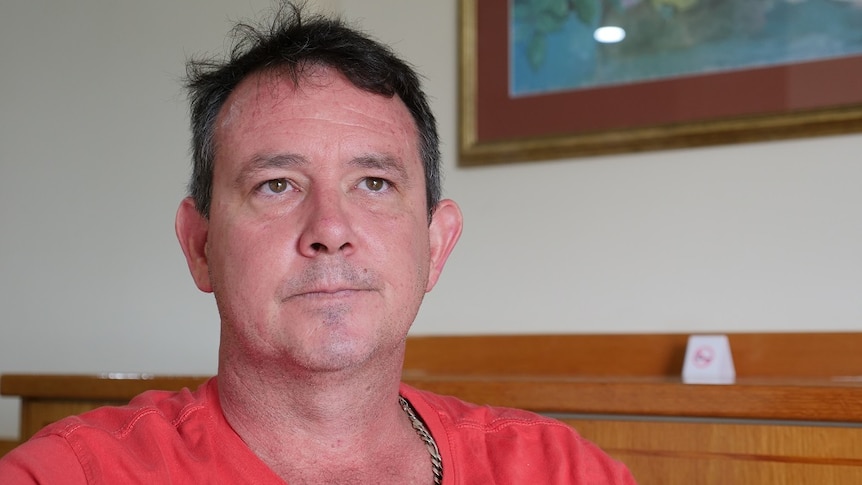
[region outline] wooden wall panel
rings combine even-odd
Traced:
[[[499,335],[432,337],[412,337],[408,339],[404,370],[432,374],[480,375],[505,375],[626,376],[680,376],[688,334],[632,334],[616,335],[594,334],[573,334],[568,335]],[[728,335],[738,377],[789,377],[798,378],[852,376],[862,376],[862,333],[743,333]]]
[[[801,463],[759,462],[717,459],[709,456],[646,456],[628,453],[611,453],[618,459],[626,464],[632,472],[639,485],[809,485],[858,484],[862,478],[862,470],[856,466],[807,464]]]
[[[483,404],[517,407],[543,413],[570,413],[564,421],[629,466],[641,485],[791,484],[862,483],[862,351],[862,334],[729,334],[738,376],[736,384],[720,386],[682,384],[680,374],[688,335],[532,335],[408,338],[403,377],[409,385]],[[0,394],[22,397],[22,439],[51,421],[101,405],[123,403],[147,389],[197,388],[207,376],[106,376],[4,375],[0,381]],[[0,453],[13,444],[0,442]]]
[[[862,427],[780,425],[765,423],[700,422],[696,423],[657,421],[562,419],[588,439],[597,444],[614,457],[626,463],[641,485],[740,484],[815,484],[862,483]]]
[[[1,457],[10,451],[19,444],[17,441],[7,440],[0,440],[0,457]]]

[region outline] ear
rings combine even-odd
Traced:
[[[179,242],[185,255],[190,272],[198,288],[205,292],[212,292],[212,287],[209,276],[207,252],[208,220],[201,215],[196,208],[193,199],[186,197],[181,203],[176,214],[175,229]]]
[[[460,209],[454,201],[446,199],[439,202],[434,211],[429,229],[430,245],[430,268],[428,280],[426,287],[426,292],[431,291],[438,280],[446,261],[454,248],[460,236],[463,225],[463,219]]]

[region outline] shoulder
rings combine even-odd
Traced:
[[[147,391],[133,398],[128,404],[121,406],[106,406],[78,415],[69,417],[47,426],[34,435],[34,439],[50,436],[58,436],[73,443],[78,436],[102,437],[103,439],[125,441],[132,440],[142,431],[148,434],[159,431],[171,433],[182,429],[191,421],[208,415],[207,408],[212,405],[209,391],[215,387],[215,383],[212,379],[193,392],[186,388],[180,391]]]
[[[402,384],[401,393],[417,410],[436,440],[444,462],[444,476],[448,473],[457,475],[459,483],[631,484],[635,483],[625,466],[608,455],[598,447],[578,434],[574,428],[560,421],[531,412],[517,409],[472,404],[451,396],[444,396],[414,389]]]
[[[0,459],[0,475],[3,479],[3,484],[16,485],[42,483],[55,483],[78,484],[88,483],[82,467],[73,450],[65,440],[56,436],[47,436],[37,439],[32,439],[14,449]]]
[[[503,432],[510,428],[514,428],[519,432],[527,432],[531,430],[542,432],[546,427],[551,432],[560,433],[574,438],[579,437],[572,428],[557,420],[531,412],[519,409],[473,404],[452,396],[440,395],[412,388],[404,385],[401,392],[410,402],[419,401],[414,406],[424,407],[426,412],[431,410],[441,422],[448,427],[491,434]]]
[[[0,464],[3,473],[42,478],[36,481],[42,483],[88,483],[105,479],[125,467],[115,465],[124,462],[144,467],[164,461],[163,450],[168,447],[187,450],[193,453],[209,440],[204,439],[212,417],[211,407],[215,389],[215,380],[210,380],[194,392],[187,389],[178,392],[160,391],[148,391],[136,397],[125,406],[104,407],[75,416],[68,417],[47,426],[26,442],[8,454]]]

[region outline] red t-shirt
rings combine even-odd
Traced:
[[[70,417],[48,426],[0,460],[0,481],[5,485],[37,483],[52,484],[235,484],[239,483],[284,484],[243,442],[225,420],[218,399],[217,381],[214,377],[193,392],[186,389],[178,392],[156,391],[144,392],[124,407],[105,407],[77,416]],[[454,398],[421,391],[402,384],[400,392],[414,407],[435,439],[442,456],[444,485],[513,484],[635,484],[627,469],[563,423],[524,411],[473,405]]]

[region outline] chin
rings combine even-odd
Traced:
[[[389,360],[397,348],[396,336],[392,335],[354,335],[347,332],[334,332],[328,334],[324,339],[311,343],[303,349],[304,357],[301,365],[308,370],[315,370],[323,372],[333,372],[352,369],[358,369],[367,365],[374,365],[377,360]]]

